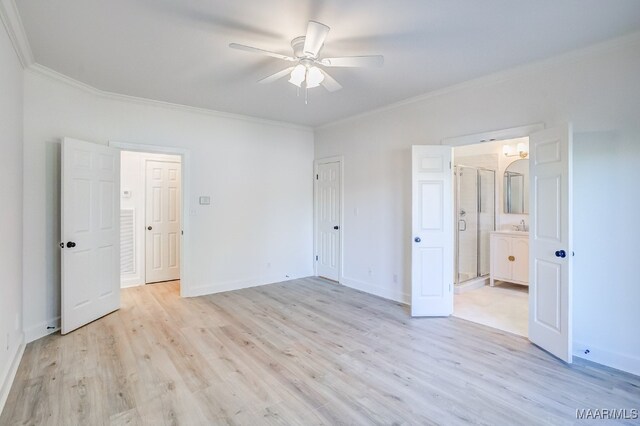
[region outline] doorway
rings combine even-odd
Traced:
[[[501,265],[491,263],[497,269],[496,278],[516,283],[527,276],[530,295],[528,299],[528,337],[530,341],[569,364],[572,360],[572,165],[572,127],[568,122],[546,129],[540,124],[443,140],[442,145],[413,145],[412,150],[412,252],[411,307],[412,316],[447,316],[453,314],[454,282],[455,233],[453,179],[453,148],[529,136],[529,180],[530,192],[527,197],[525,180],[513,179],[515,185],[520,185],[521,197],[511,194],[510,198],[517,201],[512,209],[519,209],[528,202],[532,216],[530,235],[524,239],[520,229],[498,230],[506,237],[495,241],[495,249],[500,251],[494,259],[504,258]],[[528,224],[524,221],[515,226],[526,230]],[[504,146],[503,153],[507,158],[512,149]],[[528,258],[526,269],[519,262]],[[517,237],[525,241],[508,241]],[[515,156],[520,150],[516,145]]]
[[[182,253],[182,159],[180,155],[154,153],[122,150],[121,155],[121,208],[120,213],[121,233],[121,286],[128,287],[170,281],[180,280],[180,269]]]
[[[315,268],[316,275],[339,283],[341,276],[342,254],[342,188],[343,162],[341,157],[335,157],[315,161],[314,190],[314,234]]]
[[[529,141],[527,137],[508,140],[501,140],[454,147],[454,212],[457,223],[455,230],[456,261],[453,316],[523,336],[528,336],[528,262],[528,227],[530,220],[528,204],[523,201],[529,197],[528,151]]]

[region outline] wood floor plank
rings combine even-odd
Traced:
[[[497,425],[576,424],[576,409],[601,408],[640,409],[640,378],[581,360],[569,367],[520,337],[456,318],[411,319],[406,306],[313,277],[195,298],[179,298],[179,282],[163,283],[122,290],[122,309],[65,336],[52,335],[28,344],[4,409],[0,416],[0,425],[44,425],[77,424],[105,425],[312,424],[478,424]]]

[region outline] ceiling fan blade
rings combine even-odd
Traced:
[[[258,79],[258,83],[265,84],[271,83],[290,74],[294,67],[290,67],[288,68],[283,70],[266,77],[259,80]]]
[[[323,70],[320,71],[323,73],[324,77],[323,81],[320,83],[330,92],[334,92],[339,90],[343,87],[332,77],[326,72]]]
[[[315,21],[309,21],[305,38],[305,41],[303,49],[303,53],[310,56],[317,57],[321,48],[330,29],[329,27],[325,25]]]
[[[321,60],[321,64],[328,67],[381,67],[384,62],[384,57],[381,55],[373,55],[369,56],[355,56],[345,57],[329,58],[325,58]]]
[[[289,61],[295,61],[295,58],[273,52],[262,49],[244,45],[235,43],[230,43],[229,47],[234,49],[241,50],[249,52],[262,54],[268,56]]]

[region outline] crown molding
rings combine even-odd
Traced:
[[[230,113],[204,108],[196,107],[127,95],[102,90],[95,87],[72,78],[40,64],[34,62],[25,70],[34,74],[41,75],[64,84],[101,98],[123,102],[149,106],[217,117],[285,128],[308,132],[314,132],[312,127],[285,122],[260,118],[246,115]]]
[[[313,129],[318,130],[329,128],[388,111],[394,110],[402,107],[463,90],[492,85],[505,81],[559,67],[569,65],[599,54],[620,49],[640,43],[640,32],[635,32],[630,34],[571,51],[548,58],[490,74],[412,97],[371,110],[317,126]]]
[[[26,68],[34,63],[34,57],[16,4],[14,0],[0,0],[0,17],[6,29],[8,35],[11,41],[15,51],[23,67]]]

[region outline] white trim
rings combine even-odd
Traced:
[[[296,124],[273,120],[263,119],[255,117],[238,114],[228,113],[205,108],[194,107],[186,105],[121,94],[102,90],[74,79],[37,63],[33,63],[25,70],[37,74],[42,75],[97,96],[104,98],[123,102],[132,103],[181,111],[207,115],[222,118],[231,119],[260,124],[286,128],[309,132],[314,130],[310,127]]]
[[[60,320],[60,316],[58,316],[45,321],[41,322],[28,328],[24,330],[24,339],[27,344],[46,336],[55,333],[59,331],[61,323]],[[47,328],[52,327],[54,328]]]
[[[34,63],[34,57],[16,4],[14,0],[0,0],[0,19],[4,24],[8,35],[15,51],[23,67],[26,68]]]
[[[135,277],[137,278],[121,278],[121,289],[137,287],[143,286],[145,284],[140,282],[140,277]]]
[[[195,291],[189,287],[193,284],[192,283],[186,259],[190,259],[190,219],[189,213],[190,211],[190,150],[183,148],[173,147],[113,141],[109,141],[109,146],[122,150],[139,152],[180,155],[182,159],[181,164],[182,175],[181,179],[182,191],[182,232],[180,266],[180,293],[181,297],[187,297]]]
[[[616,369],[624,371],[635,375],[640,376],[640,357],[609,351],[609,350],[584,343],[573,341],[573,355],[576,357],[607,366]],[[590,352],[585,353],[586,349]]]
[[[317,262],[316,257],[318,254],[317,239],[317,199],[317,181],[316,177],[318,173],[318,165],[336,162],[340,163],[340,218],[339,231],[340,241],[339,272],[338,283],[342,284],[344,273],[344,225],[345,221],[344,210],[344,156],[333,156],[314,160],[313,181],[313,267],[314,276],[318,276],[317,271]]]
[[[186,293],[180,295],[183,297],[195,297],[248,288],[284,282],[303,278],[307,278],[305,274],[298,276],[289,276],[283,281],[281,276],[272,276],[264,278],[257,278],[242,280],[232,280],[216,283],[204,285],[189,289]]]
[[[635,32],[627,35],[602,42],[555,56],[472,79],[453,85],[428,92],[377,108],[340,119],[315,127],[316,130],[335,126],[367,117],[383,112],[392,110],[433,98],[468,89],[493,85],[527,75],[533,74],[557,67],[569,65],[604,52],[611,51],[640,43],[640,32]]]
[[[25,334],[21,333],[18,345],[14,354],[13,359],[11,363],[9,368],[6,373],[6,376],[2,378],[0,390],[0,413],[2,413],[3,409],[8,397],[24,352],[26,345],[24,339],[24,335]]]
[[[386,287],[382,287],[377,285],[352,278],[342,276],[342,284],[348,287],[370,294],[389,300],[410,306],[411,296],[407,293],[391,290]]]
[[[446,138],[441,141],[441,145],[449,145],[453,147],[470,145],[489,142],[527,137],[533,133],[544,129],[545,127],[544,123],[537,123],[533,124],[498,130],[490,131],[455,137]]]

